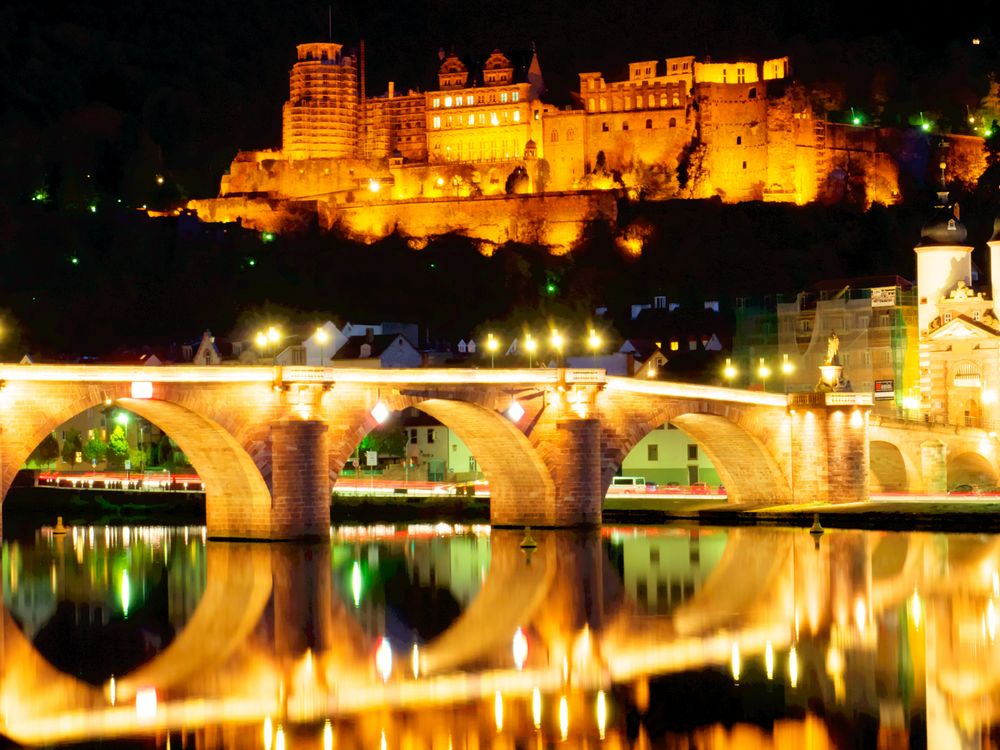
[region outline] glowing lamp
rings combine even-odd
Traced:
[[[761,358],[759,365],[757,373],[759,377],[763,380],[768,378],[771,374],[771,370],[769,366]]]
[[[420,667],[419,646],[415,643],[413,646],[411,658],[412,670],[413,676],[415,679],[419,677]]]
[[[381,188],[380,182],[373,178],[369,179],[368,186],[369,191],[374,194],[379,192]]]
[[[793,645],[789,653],[789,659],[788,663],[789,673],[789,683],[792,688],[797,687],[798,676],[799,672],[798,667],[798,658],[796,649]]]
[[[512,644],[513,657],[515,665],[518,670],[522,669],[526,661],[528,654],[528,640],[519,626],[514,633]]]
[[[558,330],[554,329],[551,333],[550,340],[551,345],[558,351],[560,351],[564,344],[565,340],[561,333]]]
[[[530,353],[534,353],[537,349],[537,342],[530,334],[526,334],[524,345],[525,349]]]
[[[794,364],[788,360],[788,354],[784,354],[781,366],[782,373],[786,376],[794,372],[795,368]]]
[[[514,399],[508,408],[505,413],[510,420],[515,423],[519,422],[522,417],[524,416],[525,412],[524,408]]]
[[[597,695],[596,710],[596,716],[600,739],[605,739],[607,720],[607,703],[605,694],[603,690],[599,690]]]
[[[156,718],[157,710],[157,696],[155,688],[143,688],[136,691],[135,708],[138,721],[151,721]]]
[[[723,375],[727,380],[731,381],[735,378],[738,373],[737,369],[732,365],[731,358],[726,358],[726,364],[723,371]]]
[[[767,679],[769,680],[773,679],[774,669],[774,651],[773,646],[770,640],[766,641],[765,654],[765,668]]]
[[[496,351],[499,347],[499,341],[493,336],[495,335],[489,332],[486,344],[487,348],[491,353]]]
[[[153,396],[153,386],[152,382],[144,381],[131,382],[131,397],[135,399],[151,399]]]
[[[496,730],[499,734],[503,728],[503,714],[504,712],[502,694],[496,690],[494,702],[494,714]]]
[[[559,708],[559,721],[560,735],[562,740],[566,739],[568,735],[569,723],[568,701],[565,695],[560,697]]]
[[[263,742],[265,750],[271,750],[273,742],[273,726],[271,717],[269,716],[265,718],[263,726]]]
[[[392,670],[392,651],[391,646],[387,638],[382,637],[379,642],[375,654],[375,660],[376,670],[383,680],[387,682]]]
[[[329,335],[325,329],[321,327],[317,328],[315,335],[317,342],[321,344],[326,344],[329,340]]]
[[[381,400],[371,409],[370,413],[377,423],[380,424],[384,423],[390,415],[389,409],[387,407]]]
[[[267,329],[267,340],[273,343],[279,341],[281,337],[280,333],[276,327],[272,326]]]
[[[256,335],[255,339],[255,343],[262,348],[267,346],[268,340],[266,335],[263,331],[259,331]]]
[[[333,750],[333,731],[331,722],[327,720],[324,725],[323,732],[323,750]]]
[[[588,338],[588,347],[595,351],[601,346],[602,342],[601,338],[597,333],[596,329],[590,328],[590,334]]]
[[[535,729],[539,729],[541,726],[542,714],[542,707],[540,691],[538,687],[532,689],[532,715],[533,725]]]
[[[275,750],[285,750],[285,735],[283,727],[279,724],[275,737]]]
[[[737,643],[733,643],[731,651],[731,671],[734,681],[738,682],[741,674],[741,656],[739,646]]]

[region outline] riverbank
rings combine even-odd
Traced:
[[[1000,503],[996,497],[984,499],[973,496],[956,497],[936,496],[901,498],[897,496],[877,497],[865,503],[807,503],[790,505],[721,503],[714,499],[658,501],[655,506],[646,499],[606,500],[603,521],[651,524],[686,522],[717,526],[741,526],[758,525],[810,527],[817,518],[822,526],[828,528],[886,530],[927,530],[981,532],[1000,532]]]

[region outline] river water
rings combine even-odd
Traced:
[[[206,541],[203,527],[74,527],[59,535],[51,527],[26,530],[4,540],[2,550],[4,616],[0,646],[0,733],[15,746],[66,744],[104,747],[318,749],[609,747],[718,748],[993,747],[1000,700],[1000,647],[996,643],[1000,594],[1000,539],[993,536],[831,530],[815,536],[802,529],[683,527],[606,527],[599,531],[525,532],[443,524],[419,526],[334,527],[328,544],[252,544]]]

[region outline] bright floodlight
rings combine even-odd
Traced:
[[[536,352],[537,348],[537,342],[530,334],[526,334],[524,345],[525,349],[530,353]]]
[[[136,692],[135,704],[136,716],[141,721],[151,721],[156,717],[157,711],[157,696],[155,688],[143,688]]]
[[[318,343],[323,344],[327,343],[329,340],[329,335],[325,328],[319,327],[316,331],[315,335]]]
[[[771,374],[771,370],[769,366],[765,363],[762,357],[759,362],[759,366],[757,372],[758,376],[762,379],[767,379]]]
[[[512,648],[514,663],[518,670],[522,669],[526,661],[528,653],[528,646],[527,639],[520,627],[518,627],[513,635]]]
[[[368,187],[369,191],[373,193],[378,193],[381,188],[380,182],[373,178],[369,180]]]
[[[267,335],[263,331],[259,331],[256,335],[255,341],[258,346],[262,348],[266,346],[268,342]]]
[[[562,351],[561,350],[564,344],[564,338],[561,333],[557,329],[553,329],[551,333],[550,340],[551,345],[558,351]]]
[[[524,416],[525,412],[524,408],[514,399],[506,411],[506,414],[510,420],[516,423]]]
[[[737,369],[732,365],[731,358],[727,358],[725,367],[723,371],[724,377],[728,380],[733,380],[738,373]]]
[[[495,353],[499,346],[499,342],[492,333],[489,333],[486,344],[488,350]]]
[[[787,353],[783,357],[781,368],[783,374],[788,375],[794,372],[795,367],[793,363],[789,361]]]
[[[115,416],[115,421],[119,424],[124,426],[128,424],[129,420],[128,415],[124,412],[120,412]]]
[[[384,423],[388,418],[390,414],[389,410],[383,402],[379,401],[372,409],[370,413],[379,425],[380,424]]]
[[[601,345],[602,341],[600,337],[595,329],[591,328],[590,333],[588,339],[588,345],[591,349],[596,351]]]
[[[279,341],[281,337],[278,329],[273,326],[268,328],[267,337],[270,342],[275,342]]]

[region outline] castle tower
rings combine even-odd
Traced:
[[[354,158],[357,152],[358,114],[358,90],[357,65],[353,56],[342,54],[342,45],[334,43],[310,43],[297,45],[297,61],[290,72],[290,99],[283,106],[283,151],[289,159],[328,158]]]
[[[948,192],[940,192],[939,204],[931,221],[922,227],[920,243],[914,248],[917,255],[917,279],[919,295],[918,316],[918,326],[921,333],[925,332],[930,324],[940,313],[940,301],[962,281],[967,285],[971,284],[971,253],[973,248],[965,244],[967,230],[947,204]]]

